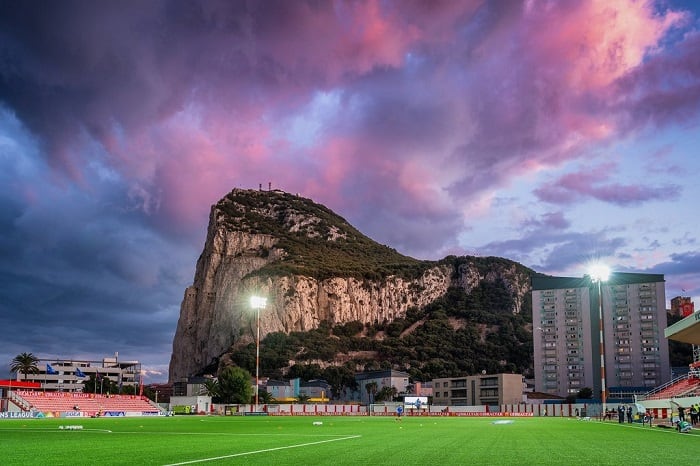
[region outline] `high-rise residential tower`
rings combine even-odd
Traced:
[[[592,388],[594,398],[601,398],[603,384],[607,394],[619,392],[644,392],[670,380],[671,375],[667,340],[663,334],[667,321],[666,317],[664,276],[657,274],[615,273],[599,285],[588,276],[578,278],[535,275],[532,281],[535,390],[562,396],[575,395],[584,387]],[[601,310],[604,318],[601,332],[599,316]],[[599,300],[599,290],[602,297],[602,309]],[[604,335],[601,345],[600,333]]]

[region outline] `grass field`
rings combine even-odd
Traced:
[[[561,418],[515,418],[511,424],[496,424],[504,418],[405,418],[400,422],[391,417],[219,417],[184,416],[167,418],[29,419],[0,421],[0,465],[109,465],[113,464],[164,465],[184,464],[371,465],[517,464],[620,465],[698,464],[700,449],[700,430],[682,435],[671,429]],[[81,425],[83,430],[58,429],[69,425]]]

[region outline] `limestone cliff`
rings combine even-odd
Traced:
[[[420,261],[404,256],[367,238],[341,218],[324,207],[303,198],[278,191],[257,191],[236,189],[212,207],[205,247],[198,261],[193,284],[186,289],[174,340],[169,377],[173,381],[198,373],[235,345],[249,342],[255,337],[256,315],[249,305],[249,298],[255,294],[267,297],[267,306],[260,314],[261,338],[269,332],[307,331],[318,327],[321,322],[335,324],[356,321],[367,323],[390,321],[404,316],[409,308],[424,306],[443,296],[450,286],[459,286],[468,292],[481,282],[499,280],[506,283],[514,298],[515,306],[509,312],[518,313],[529,289],[529,277],[518,264],[503,259],[461,258],[436,262]]]

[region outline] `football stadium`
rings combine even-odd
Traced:
[[[117,464],[178,465],[193,464],[454,464],[618,464],[629,461],[641,465],[654,465],[668,461],[679,464],[695,464],[700,446],[700,432],[694,429],[680,431],[682,408],[699,403],[696,360],[685,377],[658,389],[636,402],[632,423],[606,416],[591,405],[504,405],[495,410],[490,406],[450,407],[425,405],[420,397],[407,399],[401,404],[363,406],[318,404],[300,405],[239,405],[225,410],[224,414],[175,415],[144,397],[136,395],[102,395],[95,393],[44,392],[24,386],[14,386],[8,396],[12,409],[1,413],[2,465],[54,464],[61,465],[93,463],[106,465]],[[700,346],[700,313],[694,313],[665,330],[666,337]],[[586,411],[599,413],[590,417]]]
[[[355,404],[330,404],[323,392],[309,403],[282,403],[219,405],[195,396],[191,407],[189,397],[173,397],[168,405],[145,397],[137,380],[138,362],[106,358],[99,363],[87,361],[58,361],[48,364],[28,380],[0,380],[3,405],[0,421],[4,465],[62,464],[129,464],[178,465],[203,463],[220,464],[461,464],[616,464],[627,461],[649,466],[664,461],[695,464],[700,446],[700,431],[696,429],[700,399],[700,312],[694,312],[663,331],[666,338],[694,345],[694,359],[686,373],[622,406],[608,399],[610,409],[603,409],[599,401],[568,403],[488,403],[462,406],[435,404],[436,397],[406,396],[402,402]],[[484,385],[500,393],[500,401],[509,400],[510,373],[438,380],[445,384]],[[133,395],[104,393],[104,382],[109,377],[130,384]],[[75,389],[89,373],[93,390],[62,390],[62,382]]]

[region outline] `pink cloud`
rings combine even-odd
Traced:
[[[610,2],[606,0],[595,0],[587,2],[579,2],[572,8],[572,3],[529,2],[524,16],[527,27],[526,40],[534,55],[535,61],[564,80],[566,86],[577,92],[599,91],[641,64],[646,57],[658,50],[660,39],[673,27],[678,25],[687,18],[683,13],[672,11],[661,14],[655,13],[652,3],[633,0]]]
[[[157,208],[174,223],[201,217],[202,204],[238,185],[274,184],[336,206],[376,204],[433,220],[464,211],[465,200],[472,204],[518,177],[581,157],[588,148],[629,130],[646,115],[662,120],[664,107],[692,116],[695,108],[678,94],[663,94],[663,65],[673,63],[677,76],[694,65],[672,60],[661,46],[666,34],[684,19],[678,12],[655,13],[651,4],[637,1],[611,2],[386,2],[377,0],[360,2],[304,2],[149,4],[148,8],[102,18],[100,10],[87,9],[69,24],[106,24],[84,29],[88,44],[56,22],[46,27],[54,42],[32,36],[35,45],[16,51],[22,80],[8,82],[8,103],[46,142],[56,169],[76,179],[91,155],[81,150],[85,141],[74,136],[82,132],[102,144],[110,166],[128,181],[132,196],[148,213]],[[334,112],[319,118],[319,127],[308,147],[299,148],[279,130],[292,118],[300,117],[318,92],[341,96]],[[597,186],[595,191],[562,179],[561,184],[537,192],[543,198],[571,202],[578,193],[629,202],[660,195],[652,190],[610,184]],[[692,37],[681,42],[680,58],[692,59]],[[51,62],[63,48],[73,50],[72,60]],[[53,111],[62,114],[61,120],[48,117]],[[688,91],[698,80],[688,79]]]
[[[634,205],[656,200],[670,200],[675,199],[679,196],[682,189],[679,185],[651,186],[647,183],[625,185],[610,182],[610,174],[616,172],[615,165],[607,164],[589,169],[564,175],[558,179],[534,190],[534,194],[541,200],[554,204],[569,204],[589,199],[594,199],[622,206]]]

